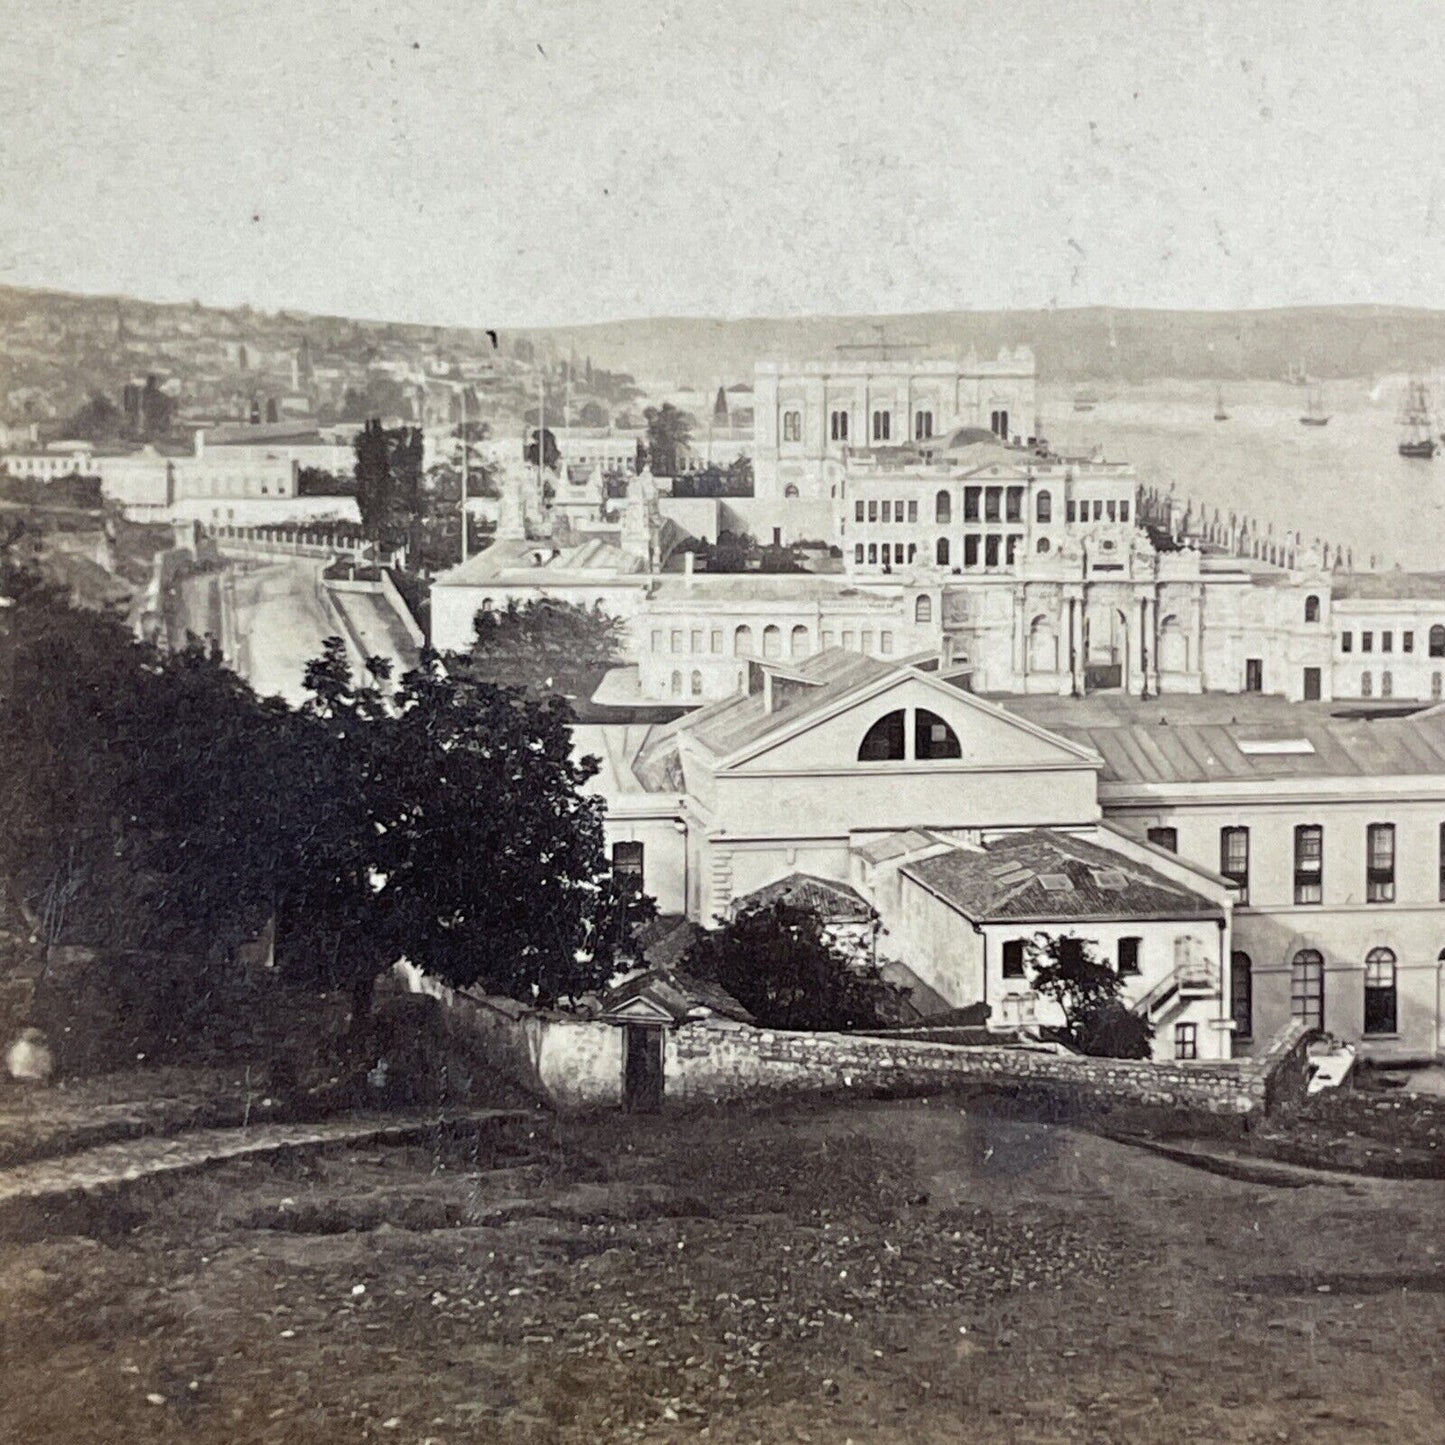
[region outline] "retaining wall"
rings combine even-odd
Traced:
[[[964,1086],[1025,1086],[1066,1104],[1152,1107],[1234,1116],[1261,1114],[1305,1095],[1307,1029],[1295,1020],[1256,1057],[1212,1064],[1174,1064],[1079,1057],[1012,1048],[834,1033],[797,1033],[760,1029],[711,1016],[665,1031],[664,1098],[669,1103],[709,1102],[762,1096],[855,1090],[917,1092]],[[405,969],[406,986],[441,999],[446,1027],[464,1029],[480,1041],[496,1067],[533,1095],[563,1109],[621,1104],[624,1030],[605,1021],[530,1009],[517,1003],[448,989]]]

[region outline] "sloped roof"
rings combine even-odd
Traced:
[[[644,559],[609,542],[594,538],[576,545],[561,546],[549,541],[500,540],[463,563],[439,575],[433,584],[439,586],[457,586],[503,583],[521,584],[567,580],[601,584],[617,576],[633,576],[647,570]],[[570,579],[562,578],[563,573],[579,574]],[[539,555],[543,560],[534,562]]]
[[[1426,600],[1445,601],[1445,572],[1389,572],[1335,572],[1331,576],[1328,588],[1335,599],[1381,600]]]
[[[1303,778],[1343,778],[1445,775],[1445,714],[1429,708],[1404,717],[1334,716],[1339,704],[1304,704],[1244,696],[1161,699],[1147,703],[1121,698],[1061,701],[1025,699],[999,700],[1006,709],[1034,719],[1065,738],[1092,748],[1104,761],[1100,785],[1192,784]],[[1287,744],[1293,751],[1271,750]]]
[[[973,922],[1016,921],[1054,922],[1162,917],[1223,917],[1223,909],[1218,904],[1129,857],[1072,835],[1045,828],[1000,837],[979,850],[961,848],[903,865],[902,870]]]
[[[874,911],[864,898],[848,884],[800,872],[796,872],[732,900],[729,912],[734,915],[749,906],[758,905],[767,906],[781,900],[814,913],[826,923],[867,923],[874,917]]]
[[[707,980],[702,980],[674,969],[653,968],[634,976],[608,992],[602,999],[603,1014],[615,1014],[635,1000],[643,999],[679,1023],[685,1022],[701,1010],[744,1023],[753,1023],[753,1017],[735,998],[719,985]]]
[[[725,757],[782,726],[790,726],[810,715],[823,712],[849,693],[899,670],[898,665],[839,648],[828,648],[798,662],[790,671],[814,684],[791,693],[767,712],[762,692],[740,694],[711,704],[669,726],[679,732],[685,730],[688,736],[717,757]]]

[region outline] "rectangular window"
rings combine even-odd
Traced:
[[[1321,825],[1298,825],[1294,831],[1294,902],[1298,905],[1322,903],[1323,830]]]
[[[1017,487],[1011,487],[1007,489],[1005,500],[1005,520],[1011,522],[1022,521],[1023,488]]]
[[[965,486],[964,491],[964,521],[976,521],[980,520],[980,510],[981,488],[977,486]]]
[[[880,632],[880,652],[884,655],[891,655],[893,651],[893,632],[886,630]]]
[[[865,519],[865,504],[862,499],[858,499],[855,504],[855,522],[862,523]]]
[[[848,437],[848,412],[835,410],[831,414],[831,439],[835,441],[846,441]]]
[[[1074,500],[1068,500],[1066,506],[1066,517],[1068,523],[1074,523],[1077,519],[1077,508]]]
[[[1445,822],[1439,825],[1438,871],[1439,875],[1439,900],[1445,903]]]
[[[1093,518],[1096,522],[1102,520],[1103,504],[1102,499],[1095,499],[1092,504]]]
[[[1235,1037],[1241,1039],[1252,1037],[1252,964],[1248,954],[1236,951],[1231,958],[1231,1015],[1235,1025]]]
[[[1246,827],[1233,826],[1220,829],[1220,872],[1238,886],[1237,903],[1247,905],[1249,901],[1249,831]]]
[[[877,544],[869,544],[867,558],[869,565],[875,565],[877,562]]]
[[[1301,1020],[1311,1029],[1322,1030],[1324,1026],[1324,984],[1322,956],[1316,950],[1302,950],[1294,956],[1291,967],[1291,1016]]]
[[[1367,1035],[1394,1035],[1397,1031],[1397,993],[1395,956],[1389,949],[1375,948],[1367,955],[1365,968],[1363,1032]]]
[[[885,524],[891,523],[892,519],[892,505],[891,500],[884,500],[881,505],[881,522]]]
[[[1022,539],[1021,534],[1010,534],[1006,539],[1005,564],[1012,567],[1016,561],[1018,547]]]
[[[1178,837],[1176,828],[1160,826],[1147,828],[1147,840],[1152,844],[1172,853],[1178,853]]]
[[[833,631],[827,630],[822,631],[822,642],[821,644],[824,649],[833,647],[836,643],[836,635]]]
[[[1121,500],[1119,504],[1119,516],[1121,522],[1129,522],[1130,504],[1129,500]]]
[[[864,561],[864,546],[861,542],[855,545],[854,553],[855,559],[855,564],[862,564]]]
[[[999,546],[1000,540],[997,535],[990,535],[985,538],[985,568],[996,568],[999,563]]]
[[[1381,634],[1381,653],[1391,653],[1393,650],[1393,631],[1383,631]]]
[[[1365,653],[1369,653],[1373,651],[1373,647],[1374,637],[1372,632],[1368,631],[1361,632],[1361,651]]]
[[[1190,1061],[1197,1060],[1197,1038],[1198,1026],[1194,1023],[1180,1023],[1175,1025],[1174,1034],[1174,1056],[1177,1061]]]
[[[655,653],[661,652],[663,635],[660,630],[654,630],[651,634],[651,650]]]
[[[975,534],[969,534],[964,539],[964,567],[974,567],[978,565],[979,551],[979,537]]]
[[[1141,943],[1140,937],[1121,937],[1118,942],[1118,972],[1121,977],[1138,975],[1140,971],[1140,963],[1139,959]]]
[[[1002,489],[998,487],[989,487],[985,489],[984,504],[984,520],[988,522],[998,522],[1000,518],[1001,494]]]
[[[1117,520],[1117,505],[1116,501],[1111,499],[1106,504],[1107,518],[1111,523]]]
[[[1395,829],[1393,824],[1370,824],[1367,829],[1367,903],[1385,903],[1395,901]]]
[[[868,513],[867,520],[871,523],[878,521],[878,504],[876,500],[870,500],[868,503]]]
[[[1353,634],[1349,631],[1344,631],[1341,636],[1341,649],[1342,653],[1350,653],[1353,649]]]
[[[677,654],[683,652],[683,632],[680,630],[672,630],[670,634],[670,649],[672,653]]]
[[[723,650],[723,633],[719,630],[713,630],[710,635],[710,651],[714,654],[721,654]]]
[[[692,630],[690,638],[690,651],[695,654],[702,652],[703,648],[702,644],[703,634],[701,630]]]
[[[1411,654],[1414,650],[1414,633],[1410,630],[1406,630],[1402,632],[1401,639],[1402,652],[1406,654]]]
[[[616,842],[612,849],[612,871],[614,878],[633,880],[638,888],[642,886],[644,867],[644,845],[639,842]]]
[[[856,636],[854,632],[845,630],[842,634],[842,648],[849,650],[855,650]]]
[[[907,521],[910,523],[916,523],[918,519],[918,504],[916,500],[909,500],[907,504]]]
[[[860,635],[860,649],[865,653],[871,652],[873,647],[873,633],[869,630],[863,630]]]
[[[873,441],[889,441],[891,432],[891,414],[887,411],[874,411],[873,416]]]
[[[1006,979],[1023,979],[1025,975],[1025,941],[1021,939],[1005,940],[1002,946],[1002,977]]]

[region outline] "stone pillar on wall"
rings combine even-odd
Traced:
[[[1018,583],[1013,590],[1014,630],[1014,671],[1019,691],[1026,691],[1029,666],[1027,623],[1028,619],[1027,590],[1026,585]]]

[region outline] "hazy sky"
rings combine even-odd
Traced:
[[[0,91],[0,282],[426,321],[511,326],[658,314],[741,315],[1097,304],[1227,307],[1365,300],[1445,306],[1445,13],[1430,0],[1340,4],[1303,0],[645,0],[222,0],[9,0],[0,16],[6,83]]]

